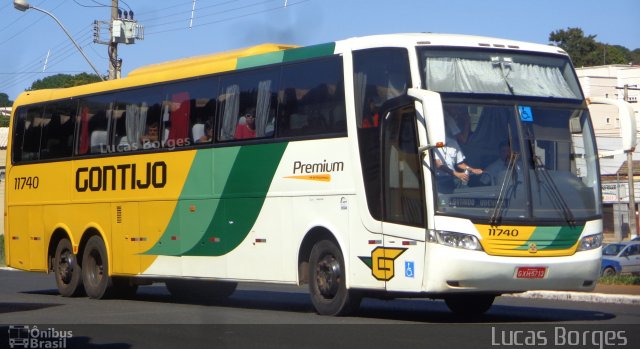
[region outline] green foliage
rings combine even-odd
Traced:
[[[13,105],[13,101],[9,100],[8,95],[4,93],[0,93],[0,107],[9,107]]]
[[[640,48],[632,51],[625,47],[618,45],[610,45],[596,41],[596,35],[586,35],[581,28],[567,28],[554,31],[549,36],[549,40],[552,44],[561,48],[569,54],[573,62],[576,67],[616,64],[625,64],[632,63],[640,64]]]
[[[54,75],[41,79],[34,81],[31,86],[28,90],[50,89],[55,88],[64,88],[88,84],[101,81],[99,77],[94,74],[81,73],[74,75],[64,74],[60,74]]]
[[[598,280],[598,283],[602,284],[611,285],[640,285],[640,276],[624,275],[612,275],[614,276],[603,277]]]

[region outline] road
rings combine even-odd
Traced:
[[[475,333],[486,342],[481,347],[495,347],[494,337],[505,328],[538,329],[552,333],[557,326],[589,332],[594,329],[621,329],[636,333],[625,339],[626,343],[618,342],[618,347],[626,347],[632,343],[640,344],[640,306],[560,301],[507,297],[499,297],[490,311],[481,317],[471,319],[458,317],[450,313],[442,301],[415,299],[401,299],[389,301],[365,299],[358,314],[351,317],[326,317],[315,314],[305,288],[292,286],[253,284],[241,284],[230,300],[216,304],[174,301],[162,284],[140,287],[135,298],[128,300],[94,300],[86,298],[65,298],[58,295],[52,275],[0,270],[0,327],[26,325],[57,330],[74,329],[73,343],[79,347],[118,348],[145,347],[153,337],[153,347],[175,347],[175,341],[196,345],[217,337],[222,347],[235,347],[256,344],[260,347],[283,347],[283,342],[295,347],[309,347],[309,337],[320,347],[345,344],[352,340],[357,342],[357,348],[369,341],[374,348],[392,337],[395,344],[403,343],[409,347],[424,347],[425,334],[430,334],[431,347],[463,348],[466,342],[456,343],[463,328],[466,334]],[[8,332],[0,329],[0,348],[7,341],[1,337]],[[113,336],[124,340],[114,342]],[[338,338],[345,341],[333,343]]]

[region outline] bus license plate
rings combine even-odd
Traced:
[[[516,278],[529,279],[539,279],[544,278],[547,268],[545,267],[518,267],[516,270]]]

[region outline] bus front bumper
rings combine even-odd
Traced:
[[[482,251],[472,251],[435,244],[427,244],[425,271],[423,282],[423,292],[432,293],[471,292],[496,293],[496,294],[537,290],[592,291],[599,276],[601,260],[601,248],[578,252],[571,256],[563,257],[511,257],[491,256]]]

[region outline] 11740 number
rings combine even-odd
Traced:
[[[506,229],[494,228],[490,228],[489,230],[488,228],[489,234],[487,235],[492,236],[501,236],[516,237],[519,235],[519,231],[516,229]]]
[[[35,176],[31,177],[16,177],[14,180],[14,189],[16,190],[33,189],[37,189],[39,185],[39,178],[38,176]]]

